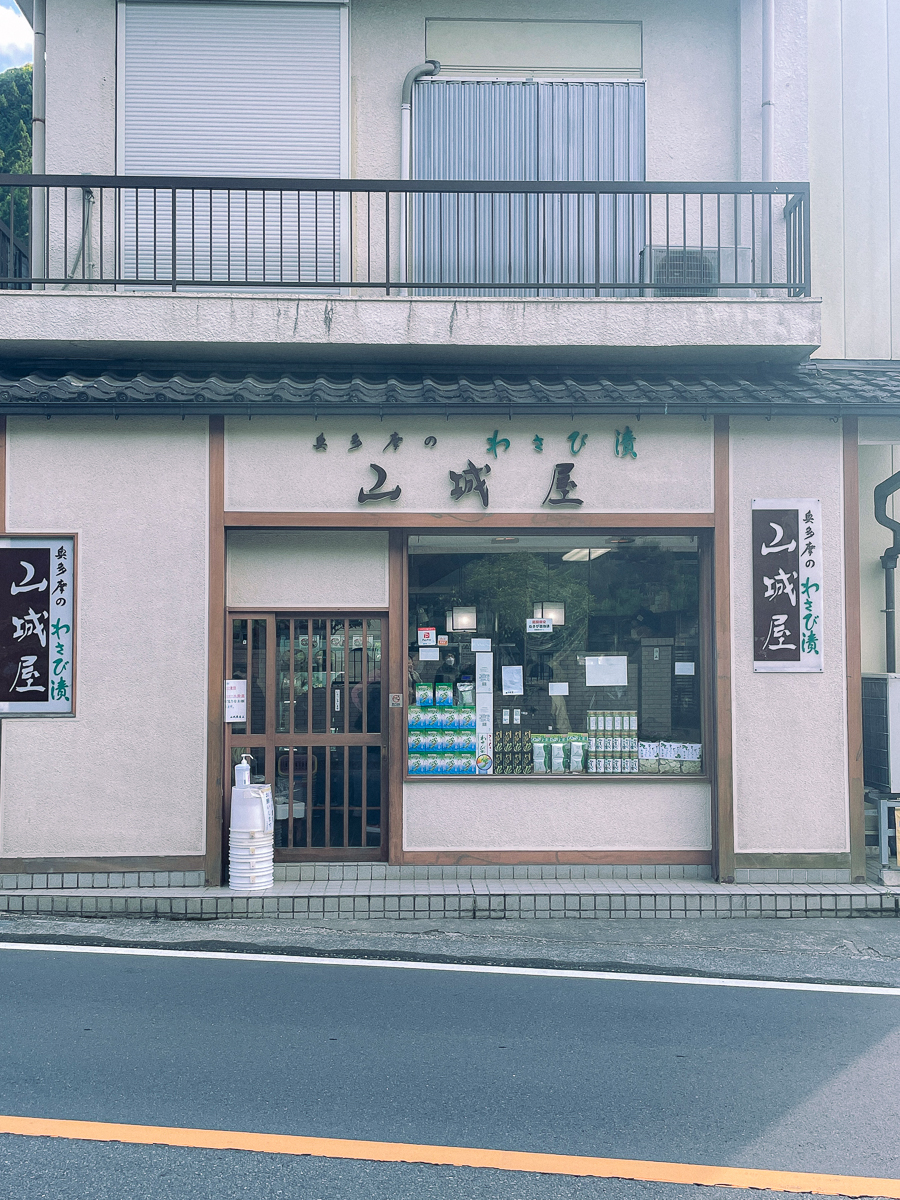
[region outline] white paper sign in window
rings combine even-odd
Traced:
[[[585,657],[585,682],[588,687],[613,686],[627,686],[628,679],[627,666],[628,661],[626,655]]]
[[[225,723],[237,723],[246,721],[246,697],[247,681],[242,679],[231,679],[225,681]]]

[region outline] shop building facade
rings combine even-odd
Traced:
[[[566,6],[558,13],[472,4],[433,14],[417,5],[46,0],[33,11],[38,46],[46,39],[46,85],[36,73],[38,124],[47,121],[34,181],[9,180],[2,343],[4,551],[14,566],[26,538],[70,538],[75,561],[71,712],[47,716],[4,708],[0,762],[0,870],[19,873],[196,872],[222,879],[232,766],[244,751],[276,795],[276,861],[434,865],[567,863],[702,868],[723,881],[814,870],[837,882],[865,876],[859,670],[878,657],[869,488],[900,443],[892,402],[890,327],[865,316],[891,300],[890,277],[854,275],[890,180],[877,178],[851,221],[854,112],[879,113],[878,73],[853,68],[858,41],[880,33],[800,0],[776,3],[774,29],[757,3]],[[25,652],[11,618],[5,700],[15,704]],[[16,231],[16,201],[27,193],[27,242]]]

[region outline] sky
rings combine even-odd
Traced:
[[[32,62],[32,29],[13,0],[0,0],[0,71]]]

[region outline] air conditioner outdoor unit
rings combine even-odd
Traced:
[[[641,283],[652,285],[644,289],[644,296],[665,297],[716,297],[749,298],[751,294],[752,272],[751,249],[747,247],[652,246],[646,245],[641,253]],[[721,284],[740,284],[744,287],[722,287]]]
[[[900,794],[900,674],[879,673],[862,675],[863,761],[865,786],[884,793]]]

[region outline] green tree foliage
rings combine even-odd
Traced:
[[[31,137],[32,89],[32,66],[27,65],[0,72],[0,172],[12,174],[29,174],[31,170],[32,143]],[[26,190],[20,188],[15,195],[15,225],[16,239],[24,241],[27,236],[28,226],[29,198]],[[10,198],[8,189],[4,189],[0,199],[0,218],[8,227],[10,218]]]

